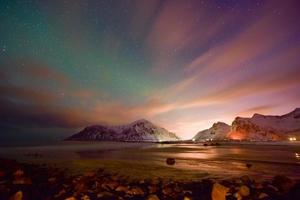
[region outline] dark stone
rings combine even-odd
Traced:
[[[287,199],[290,200],[299,200],[300,198],[300,182],[299,182],[293,186],[290,191]]]
[[[248,169],[252,167],[252,164],[248,163],[247,162],[246,166]]]
[[[167,164],[170,165],[174,165],[175,163],[175,158],[167,158],[166,161]]]
[[[285,193],[290,192],[288,191],[292,188],[293,184],[293,181],[289,178],[285,176],[279,175],[278,175],[274,177],[272,182],[274,186],[275,186],[281,191],[279,192]]]

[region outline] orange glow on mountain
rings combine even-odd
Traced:
[[[233,140],[242,140],[246,138],[246,135],[243,133],[235,131],[233,131],[229,133],[229,138]]]

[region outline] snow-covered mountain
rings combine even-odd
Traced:
[[[65,140],[72,140],[91,141],[95,140],[96,141],[133,141],[142,142],[146,141],[150,142],[165,141],[175,141],[180,140],[174,133],[170,132],[163,128],[159,127],[148,121],[144,119],[142,119],[126,125],[114,126],[95,125],[84,128],[83,130],[76,134],[75,134]]]
[[[194,141],[217,140],[222,140],[226,139],[233,140],[253,140],[257,141],[280,140],[287,140],[290,138],[295,138],[300,141],[300,108],[298,108],[293,111],[287,114],[280,116],[271,116],[258,114],[254,114],[251,118],[236,117],[230,126],[222,122],[218,122],[214,124],[211,128],[198,132],[193,138]]]
[[[296,138],[300,136],[300,108],[298,108],[293,111],[287,114],[280,116],[267,116],[258,114],[254,114],[251,118],[244,118],[238,117],[233,121],[230,134],[228,136],[232,139],[237,139],[260,140],[286,140],[291,137],[296,137]]]
[[[203,141],[212,139],[213,140],[223,140],[227,138],[228,133],[229,133],[231,128],[228,124],[221,122],[216,122],[218,123],[214,123],[212,127],[208,129],[199,132],[193,137],[193,141]]]

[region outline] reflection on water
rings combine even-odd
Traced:
[[[300,145],[231,145],[211,146],[205,147],[200,144],[153,144],[131,143],[97,142],[99,143],[69,143],[71,142],[57,145],[37,147],[0,148],[0,156],[14,158],[28,162],[64,163],[64,167],[67,167],[80,169],[79,165],[84,165],[83,170],[87,167],[92,168],[105,167],[120,171],[127,168],[126,174],[131,171],[144,173],[157,173],[161,172],[168,177],[178,169],[182,175],[187,174],[191,176],[196,176],[200,174],[209,174],[210,176],[217,177],[239,176],[243,174],[248,174],[260,176],[267,178],[271,177],[278,173],[286,175],[292,178],[300,178]],[[174,157],[177,163],[173,166],[166,165],[165,160],[169,157]],[[42,157],[28,156],[29,155],[36,155],[32,153],[39,153]],[[253,164],[250,168],[246,166],[247,162]],[[121,163],[119,167],[118,163]]]

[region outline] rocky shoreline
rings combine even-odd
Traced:
[[[112,200],[123,200],[132,199],[137,200],[141,199],[154,200],[207,200],[211,199],[216,200],[253,199],[268,200],[281,200],[285,199],[289,200],[296,199],[300,200],[300,180],[296,181],[284,176],[277,175],[271,180],[266,180],[261,182],[257,181],[246,175],[234,179],[220,180],[204,179],[196,181],[191,181],[168,180],[157,177],[146,179],[131,179],[123,175],[108,173],[102,169],[95,171],[89,171],[79,175],[70,175],[67,170],[53,167],[46,164],[39,165],[20,163],[14,160],[4,159],[0,159],[0,199],[7,200],[37,200],[41,199],[50,200],[91,200],[95,199]]]

